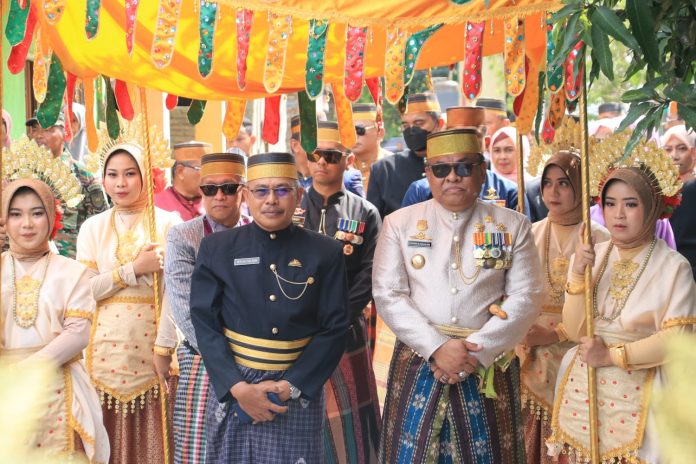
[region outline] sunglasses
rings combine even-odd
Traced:
[[[235,195],[239,189],[243,185],[232,183],[225,183],[221,184],[209,184],[201,185],[200,188],[204,196],[210,197],[215,196],[220,189],[223,194],[228,196]]]
[[[453,168],[455,173],[458,177],[469,177],[472,173],[473,167],[481,164],[481,162],[458,162],[454,163],[443,163],[433,164],[428,166],[431,171],[436,178],[444,178],[448,176]]]
[[[276,188],[261,187],[249,190],[255,198],[260,200],[268,197],[271,191],[279,198],[283,198],[287,196],[291,192],[296,189],[293,187],[287,186],[285,187],[274,187]]]
[[[356,125],[355,127],[356,133],[358,136],[362,136],[366,134],[367,130],[377,127],[375,125],[367,126]]]
[[[318,162],[321,157],[329,164],[338,164],[344,155],[343,151],[333,149],[331,150],[324,150],[318,149],[311,153],[307,154],[308,160],[311,162]]]

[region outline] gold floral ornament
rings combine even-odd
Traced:
[[[559,127],[557,128],[553,142],[550,145],[542,141],[540,144],[532,144],[530,154],[527,163],[527,171],[532,177],[536,177],[540,175],[544,165],[553,154],[563,150],[573,151],[574,150],[579,151],[581,146],[581,126],[572,117],[566,116]]]
[[[53,157],[49,150],[38,145],[34,141],[30,141],[26,136],[22,136],[19,140],[13,143],[9,149],[3,147],[3,163],[2,178],[9,182],[19,179],[37,179],[47,184],[57,199],[69,207],[76,207],[83,199],[82,188],[78,180],[73,174],[69,166],[58,157]]]

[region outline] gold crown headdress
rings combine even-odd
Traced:
[[[653,188],[662,194],[664,206],[661,218],[666,218],[670,216],[673,210],[680,202],[683,183],[679,178],[678,168],[657,144],[654,140],[646,141],[643,137],[628,156],[624,156],[624,151],[631,134],[628,130],[612,135],[602,140],[591,138],[590,143],[590,194],[598,199],[604,184],[610,173],[617,168],[628,167],[640,168],[647,176]]]
[[[131,121],[124,120],[119,114],[120,130],[119,136],[115,139],[110,139],[106,126],[102,125],[99,136],[99,145],[95,153],[88,153],[85,157],[85,163],[86,167],[90,172],[101,175],[105,158],[112,148],[123,143],[135,143],[146,149],[147,145],[145,141],[144,118],[139,114]],[[150,148],[151,164],[153,169],[166,169],[172,167],[174,163],[170,156],[170,152],[169,143],[155,125],[149,127]]]
[[[549,144],[543,142],[539,144],[533,144],[527,163],[527,171],[533,178],[541,175],[541,170],[551,156],[561,150],[580,150],[581,144],[581,126],[571,117],[565,116],[561,124],[556,130],[554,140]]]
[[[2,153],[3,159],[3,166],[2,178],[8,181],[31,178],[39,180],[47,184],[54,194],[56,198],[63,202],[69,207],[75,207],[83,200],[82,187],[79,181],[73,174],[69,166],[59,157],[53,157],[49,150],[28,139],[26,136],[22,136],[19,140],[13,143],[9,149],[4,148]]]

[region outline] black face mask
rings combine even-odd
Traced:
[[[406,144],[411,151],[417,152],[426,150],[427,142],[427,136],[431,133],[419,127],[409,127],[404,129],[402,133]]]

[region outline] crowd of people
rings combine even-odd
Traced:
[[[374,104],[357,104],[353,110],[357,143],[345,147],[335,121],[318,121],[316,150],[304,151],[299,116],[291,119],[290,153],[251,153],[255,136],[245,123],[228,152],[214,154],[211,145],[193,140],[172,147],[171,185],[154,196],[154,216],[149,216],[144,148],[133,140],[118,140],[98,153],[99,173],[85,170],[84,111],[73,105],[72,140],[66,144],[63,112],[54,125],[43,129],[35,118],[26,121],[28,141],[10,142],[10,116],[3,111],[3,143],[6,157],[45,156],[65,165],[81,191],[81,203],[68,207],[61,180],[38,176],[6,179],[3,185],[0,238],[3,247],[0,357],[16,368],[46,362],[55,373],[46,389],[46,412],[23,447],[43,454],[104,463],[163,463],[168,455],[176,463],[586,463],[590,452],[587,365],[597,368],[600,449],[603,462],[663,462],[651,404],[652,392],[666,381],[662,373],[669,338],[696,325],[696,136],[682,124],[671,127],[659,139],[663,157],[671,159],[683,184],[681,205],[676,205],[664,162],[613,168],[604,175],[592,213],[591,242],[583,241],[581,159],[571,146],[554,152],[534,179],[518,164],[517,143],[528,157],[530,139],[511,126],[503,101],[481,98],[475,107],[448,108],[443,114],[434,93],[411,94],[400,122],[407,149],[393,154],[379,147],[385,132]],[[585,268],[592,268],[595,337],[585,337]],[[525,214],[517,213],[519,179],[525,182]],[[617,125],[602,122],[592,132],[599,137]]]

